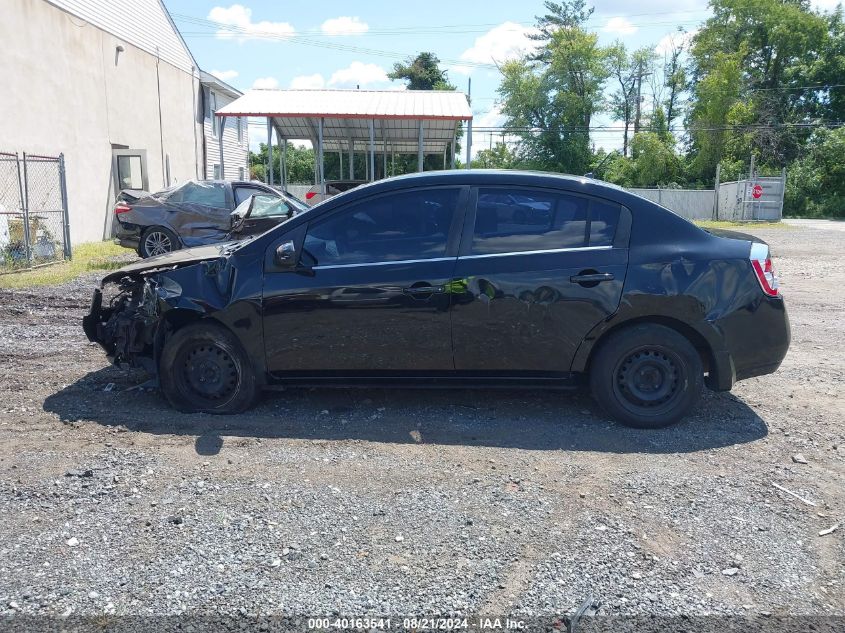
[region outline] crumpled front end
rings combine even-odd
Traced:
[[[83,318],[83,328],[89,340],[101,345],[112,362],[116,364],[128,363],[155,372],[155,339],[160,321],[159,296],[167,291],[161,284],[166,278],[125,277],[117,283],[117,294],[108,301],[108,305],[104,305],[104,295],[101,289],[95,289],[89,314]]]

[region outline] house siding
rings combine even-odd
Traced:
[[[0,120],[6,122],[0,142],[0,150],[53,155],[65,153],[71,238],[74,244],[110,236],[114,197],[112,150],[115,145],[146,151],[148,186],[154,191],[166,186],[166,166],[169,162],[171,184],[197,177],[202,158],[202,126],[197,123],[200,83],[181,53],[179,66],[166,61],[163,47],[160,58],[98,27],[93,23],[44,0],[4,0],[0,36],[3,46],[4,90],[14,99],[0,99]],[[130,11],[128,2],[92,2],[86,4],[123,7],[125,19],[136,12],[153,15],[161,7],[157,0],[133,0]],[[164,27],[178,39],[168,20]]]
[[[239,168],[244,168],[244,177],[249,179],[248,160],[248,133],[246,119],[239,117],[227,117],[223,131],[223,164],[224,172],[221,177],[225,179],[240,179]],[[213,123],[210,110],[207,106],[204,110],[204,122],[203,127],[206,144],[206,150],[205,173],[207,178],[214,178],[214,165],[220,164],[220,151],[219,138],[213,135]],[[211,88],[204,87],[204,96],[207,100],[209,91],[215,92],[218,109],[232,102],[234,99],[224,94],[215,91]],[[238,140],[237,125],[243,125],[242,140]]]
[[[187,49],[159,0],[45,0],[51,4],[70,13],[142,50],[153,55],[158,54],[161,59],[186,72],[191,72],[195,64],[190,53]]]

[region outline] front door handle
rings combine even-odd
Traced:
[[[420,283],[412,286],[402,289],[402,293],[416,297],[422,297],[429,296],[435,293],[445,293],[445,286],[435,286],[425,283]]]
[[[595,284],[606,281],[610,281],[614,279],[614,275],[611,273],[606,273],[590,272],[584,271],[584,272],[571,276],[569,280],[573,283],[583,284]]]

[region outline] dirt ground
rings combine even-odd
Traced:
[[[483,614],[526,617],[566,614],[592,594],[608,615],[845,615],[845,245],[844,232],[818,224],[748,230],[772,244],[793,329],[792,349],[777,374],[740,382],[730,394],[707,393],[689,419],[664,431],[636,431],[613,424],[585,394],[485,391],[294,390],[268,395],[256,409],[236,418],[177,414],[156,392],[132,389],[144,376],[109,366],[101,350],[85,340],[80,323],[96,279],[90,276],[63,286],[0,292],[0,614],[183,614],[393,615]]]

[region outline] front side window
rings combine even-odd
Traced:
[[[413,191],[385,195],[351,205],[323,220],[318,220],[309,227],[305,242],[305,249],[318,265],[332,265],[372,263],[445,257],[449,232],[457,206],[459,189],[451,188]]]
[[[266,190],[255,187],[242,186],[240,187],[236,187],[234,191],[235,204],[236,206],[248,198],[253,195],[268,195]]]
[[[619,205],[569,194],[525,189],[483,188],[479,190],[471,254],[477,255],[498,254],[612,245],[619,214]]]

